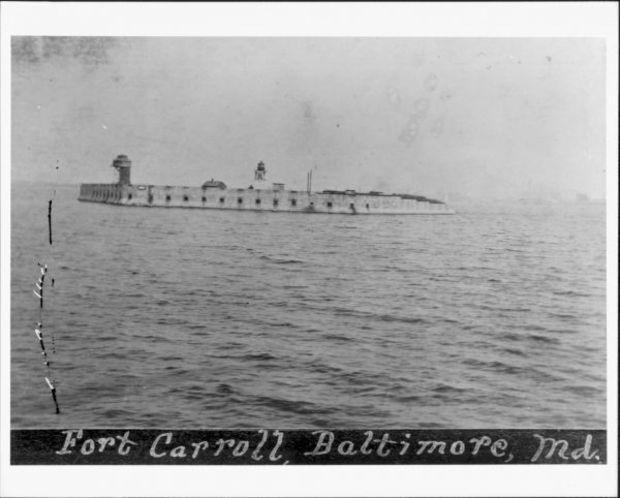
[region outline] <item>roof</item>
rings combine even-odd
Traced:
[[[207,181],[202,184],[202,188],[204,189],[209,188],[214,188],[225,189],[227,188],[225,183],[221,181],[217,181],[212,179],[208,181]]]

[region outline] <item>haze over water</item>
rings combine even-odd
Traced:
[[[203,210],[128,208],[77,202],[78,187],[14,184],[12,194],[11,273],[12,427],[203,427],[338,428],[390,427],[433,428],[605,428],[605,220],[603,204],[501,205],[459,208],[456,216],[361,216],[281,214]],[[46,290],[45,328],[48,350],[54,341],[53,367],[62,414],[55,415],[33,326],[38,319],[38,302],[31,292],[39,271],[32,258],[48,261],[55,286]],[[51,254],[47,241],[47,199],[54,188],[54,243]]]
[[[347,38],[141,37],[14,37],[12,47],[12,179],[72,183],[117,181],[109,163],[118,154],[126,154],[133,160],[132,179],[138,183],[199,185],[211,176],[245,188],[252,168],[260,160],[266,161],[269,181],[284,182],[289,188],[304,188],[307,171],[312,170],[314,188],[418,192],[433,197],[487,199],[552,198],[573,200],[579,192],[593,198],[605,197],[605,110],[605,41],[595,38]],[[61,166],[60,179],[54,166]]]

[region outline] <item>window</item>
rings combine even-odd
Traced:
[[[170,195],[166,195],[166,200],[167,202],[171,200],[171,196]]]
[[[330,208],[332,208],[333,204],[331,201],[328,201],[327,203],[327,207]]]
[[[128,195],[128,200],[131,200],[132,199],[132,195],[130,192]]]
[[[370,207],[369,203],[366,203],[366,209],[369,209]]]
[[[183,196],[183,201],[186,201],[186,203],[189,199],[190,198],[186,195]]]
[[[220,203],[224,203],[225,202],[225,198],[224,197],[220,197],[219,200]]]
[[[201,199],[204,204],[207,200],[208,199],[204,196],[202,196],[202,199]]]
[[[256,204],[259,205],[261,204],[261,199],[257,198],[255,201]]]
[[[296,199],[291,199],[291,204],[292,206],[296,206],[297,204],[297,203]]]
[[[278,199],[273,199],[273,206],[276,207],[278,206],[278,201],[279,203]]]
[[[242,204],[243,202],[243,198],[241,197],[240,196],[237,200],[238,204]]]

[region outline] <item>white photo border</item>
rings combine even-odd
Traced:
[[[618,4],[614,2],[444,3],[79,3],[2,2],[1,11],[1,220],[1,285],[0,386],[1,390],[0,435],[0,496],[481,496],[614,496],[617,490],[617,398],[618,166]],[[10,425],[10,308],[11,72],[10,37],[19,35],[74,36],[311,36],[438,37],[594,37],[606,39],[607,131],[607,420],[608,441],[606,465],[448,466],[299,466],[291,467],[219,466],[102,466],[98,467],[58,466],[11,466],[9,455]]]

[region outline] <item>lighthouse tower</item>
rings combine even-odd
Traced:
[[[257,165],[255,171],[255,175],[254,179],[257,185],[257,188],[265,187],[267,185],[266,180],[266,168],[264,162],[260,161]]]
[[[130,174],[131,162],[126,155],[119,155],[113,160],[112,167],[115,168],[119,173],[119,179],[118,184],[127,186],[131,184],[130,179]]]

